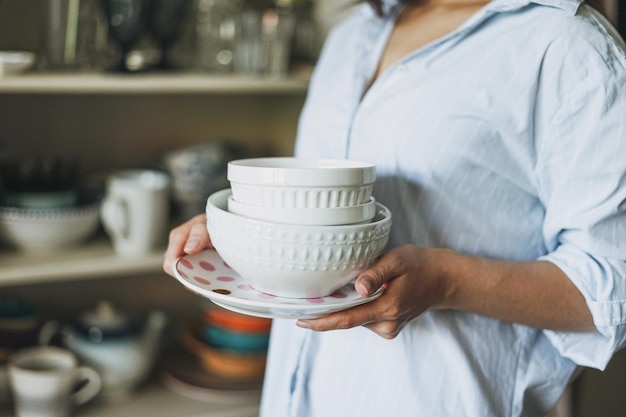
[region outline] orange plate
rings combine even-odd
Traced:
[[[194,327],[185,330],[182,334],[180,340],[182,346],[197,357],[205,370],[214,374],[229,378],[247,380],[253,380],[263,378],[266,362],[266,352],[244,353],[239,353],[212,347],[204,343],[195,336]]]
[[[242,332],[249,332],[260,333],[270,331],[272,320],[270,319],[244,315],[224,309],[215,307],[217,308],[207,308],[204,313],[204,319],[205,323],[210,324],[232,330]]]

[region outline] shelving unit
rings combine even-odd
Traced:
[[[170,93],[179,94],[301,94],[306,90],[310,75],[310,70],[303,70],[286,78],[270,79],[238,76],[229,74],[223,75],[213,75],[189,73],[157,74],[159,73],[126,75],[122,74],[88,73],[29,73],[22,75],[0,77],[0,94],[166,94]]]
[[[133,398],[117,403],[88,403],[76,410],[74,414],[78,417],[189,417],[253,417],[258,415],[258,404],[247,401],[239,404],[232,402],[211,402],[192,399],[178,394],[166,388],[158,382],[153,382],[142,388]],[[12,412],[8,406],[0,409],[0,417],[14,417]]]
[[[57,96],[61,97],[74,96],[87,98],[93,95],[95,101],[100,96],[116,95],[122,100],[133,97],[149,95],[206,96],[236,96],[246,97],[294,95],[303,97],[309,81],[310,73],[303,71],[281,79],[268,79],[223,75],[189,74],[185,73],[120,75],[112,74],[34,73],[0,78],[0,98],[5,97],[5,101],[22,97],[46,97],[50,100]],[[164,251],[157,251],[141,258],[126,259],[116,255],[106,237],[102,236],[70,251],[41,255],[24,254],[17,251],[0,249],[0,286],[32,284],[125,275],[161,272]]]
[[[156,251],[140,258],[123,258],[115,253],[109,241],[104,237],[99,237],[82,245],[65,251],[46,254],[26,254],[11,250],[0,252],[0,286],[32,284],[80,279],[85,280],[113,276],[160,272],[163,260],[163,251]]]
[[[0,78],[0,122],[4,129],[0,139],[0,151],[51,153],[58,151],[78,155],[89,168],[116,168],[120,166],[140,166],[169,150],[214,138],[229,137],[242,140],[244,144],[283,146],[287,153],[294,137],[297,120],[311,74],[302,71],[279,80],[189,73],[120,75],[112,74],[46,74],[34,73]],[[45,301],[47,311],[77,310],[103,294],[136,310],[156,306],[170,309],[178,319],[185,318],[196,296],[167,278],[162,270],[164,247],[140,258],[123,258],[115,253],[108,238],[102,233],[83,244],[61,252],[37,255],[0,247],[0,294],[16,295],[40,304]],[[166,388],[159,379],[150,382],[126,402],[118,404],[89,404],[77,410],[76,415],[87,417],[250,417],[258,415],[258,400],[226,403],[217,398],[191,398]],[[9,417],[12,411],[0,408],[0,417]],[[66,298],[78,294],[80,299]],[[135,293],[142,294],[137,301]]]
[[[216,140],[231,139],[255,152],[291,153],[299,116],[310,78],[310,69],[305,68],[280,79],[271,79],[189,72],[125,74],[99,73],[42,73],[34,71],[20,75],[0,76],[0,153],[27,155],[70,155],[79,157],[84,172],[100,174],[111,170],[150,166],[167,152],[190,145]],[[172,324],[182,325],[208,302],[185,289],[162,271],[163,249],[139,258],[125,259],[115,253],[108,238],[102,233],[79,247],[45,255],[29,255],[0,245],[0,297],[14,297],[32,303],[46,320],[52,318],[68,319],[104,297],[131,313],[141,315],[153,307],[171,313]],[[235,402],[203,395],[189,397],[167,387],[156,377],[124,403],[90,403],[77,409],[74,415],[86,417],[249,417],[258,415],[258,399]],[[4,18],[0,30],[3,50],[38,50],[41,7],[35,0],[8,2],[1,0]],[[0,417],[14,416],[13,409],[0,405]],[[333,10],[338,1],[328,2]]]

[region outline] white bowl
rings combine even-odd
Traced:
[[[372,196],[368,203],[344,207],[322,208],[314,208],[304,207],[290,208],[262,206],[243,203],[236,201],[231,194],[228,198],[228,212],[255,219],[279,223],[301,225],[344,225],[362,223],[371,221],[374,217],[376,213],[376,207],[375,200]]]
[[[341,207],[369,203],[376,175],[375,166],[368,163],[349,160],[316,159],[284,157],[273,157],[271,158],[253,158],[230,161],[227,166],[227,178],[230,182],[234,200],[244,203],[277,207],[308,207],[312,208]]]
[[[5,207],[0,207],[0,238],[21,251],[38,254],[45,254],[64,250],[77,245],[85,240],[95,232],[99,225],[99,203],[94,203],[87,205],[70,208],[48,209],[40,209]]]
[[[227,189],[212,194],[207,201],[207,226],[213,244],[224,261],[259,291],[284,297],[301,298],[325,297],[351,281],[374,262],[386,246],[391,226],[391,213],[386,207],[376,202],[376,215],[371,222],[353,225],[327,226],[316,226],[283,224],[253,219],[228,212],[227,206],[231,191]]]
[[[29,70],[34,66],[36,58],[36,54],[28,51],[0,51],[0,77],[4,75],[17,74],[25,72]]]

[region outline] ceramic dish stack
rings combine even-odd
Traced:
[[[182,333],[181,340],[182,346],[195,355],[206,372],[234,380],[261,380],[264,374],[271,322],[269,319],[252,317],[216,307],[205,309],[202,322],[198,325],[191,326]]]
[[[32,254],[48,254],[75,247],[93,235],[100,225],[99,218],[100,199],[96,192],[80,188],[77,183],[78,177],[78,161],[72,158],[46,156],[40,157],[4,158],[0,160],[0,182],[2,186],[0,193],[0,241],[20,251]]]
[[[375,166],[357,161],[290,158],[244,158],[229,162],[227,172],[231,187],[212,194],[207,200],[207,227],[217,254],[205,253],[180,259],[175,270],[181,284],[224,307],[243,313],[265,317],[314,317],[369,301],[379,295],[361,297],[350,283],[381,254],[387,242],[391,226],[391,212],[371,196],[375,176]]]

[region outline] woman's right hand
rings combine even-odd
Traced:
[[[169,237],[168,246],[164,256],[163,270],[169,275],[174,276],[173,268],[178,258],[186,254],[196,254],[204,249],[213,247],[208,232],[206,225],[206,214],[200,214],[171,230]]]

